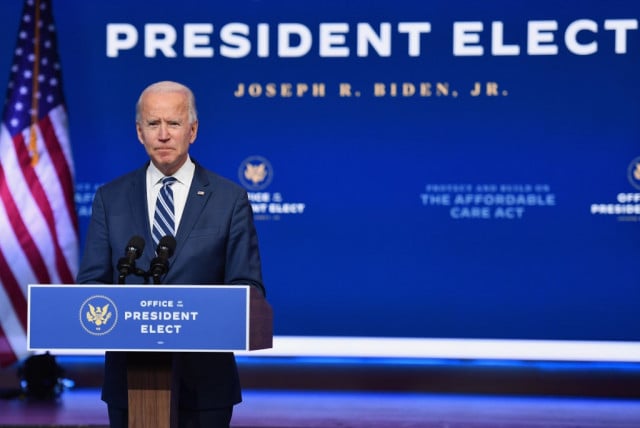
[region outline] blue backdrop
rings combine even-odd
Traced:
[[[290,0],[217,2],[157,0],[152,5],[129,1],[81,2],[58,0],[54,5],[75,167],[81,238],[85,234],[95,187],[145,163],[146,156],[134,133],[134,105],[142,88],[157,80],[178,80],[193,88],[199,105],[200,132],[191,154],[201,163],[246,187],[254,204],[268,294],[275,313],[276,335],[447,338],[493,338],[638,341],[640,188],[639,53],[638,4],[626,1],[482,1],[338,1],[310,3]],[[17,0],[4,5],[0,21],[0,76],[8,76],[22,4]],[[263,175],[244,175],[249,170],[265,171]]]

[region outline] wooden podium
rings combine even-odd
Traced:
[[[177,382],[179,366],[174,364],[173,353],[159,353],[129,352],[127,356],[127,367],[129,424],[129,428],[144,428],[148,427],[169,428],[177,428],[177,406],[179,395]]]
[[[160,286],[86,285],[29,285],[27,342],[29,351],[74,352],[78,355],[95,354],[96,350],[127,352],[129,428],[177,428],[179,361],[176,352],[229,352],[272,348],[273,317],[270,305],[255,287],[226,285],[214,286],[164,285]]]

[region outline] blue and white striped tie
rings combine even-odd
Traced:
[[[156,247],[162,237],[168,235],[175,236],[175,216],[173,194],[171,187],[171,185],[178,180],[174,177],[171,176],[162,178],[162,186],[157,197],[152,230],[152,234]]]

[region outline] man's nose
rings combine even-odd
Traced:
[[[159,134],[158,136],[160,140],[167,140],[169,137],[169,132],[167,124],[161,123],[159,129]]]

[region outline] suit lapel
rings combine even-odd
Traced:
[[[213,191],[212,186],[203,168],[194,160],[195,166],[194,176],[188,194],[184,209],[176,237],[177,245],[174,258],[174,263],[177,258],[186,241],[187,237],[191,232],[204,209]]]
[[[146,178],[147,163],[144,167],[136,171],[131,184],[131,190],[129,193],[129,204],[131,211],[131,215],[130,219],[133,224],[133,230],[138,231],[145,241],[145,248],[143,252],[143,259],[147,259],[142,265],[148,265],[155,254],[155,250],[150,228],[147,203]]]

